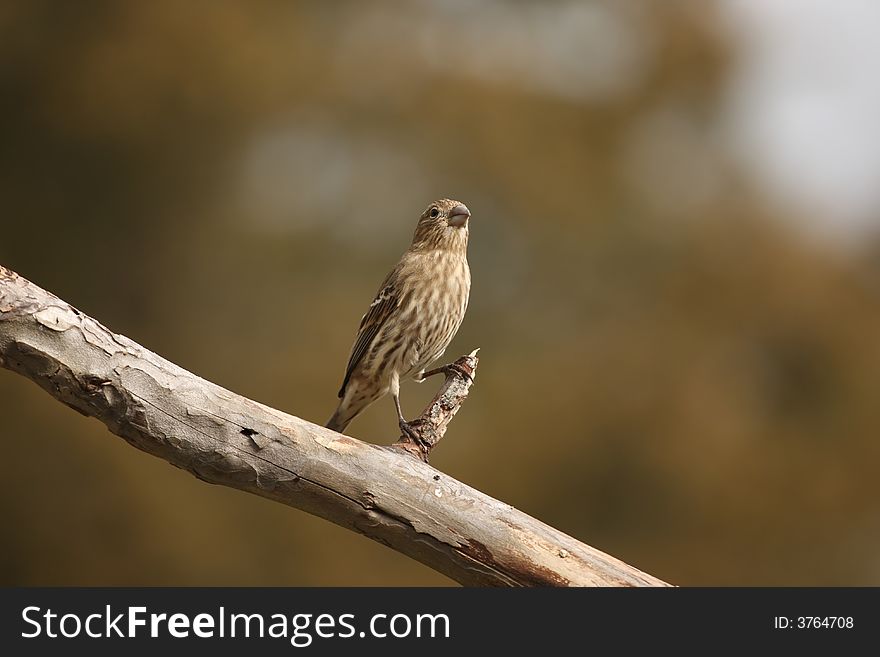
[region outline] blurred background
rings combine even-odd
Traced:
[[[448,357],[482,347],[478,383],[431,461],[438,468],[652,574],[680,585],[880,585],[880,202],[880,4],[868,0],[558,1],[270,2],[57,2],[19,0],[0,3],[0,262],[156,352],[234,391],[322,424],[331,413],[357,324],[384,275],[408,245],[416,219],[431,199],[462,199],[473,212],[469,255],[473,277],[470,310]],[[7,466],[0,482],[0,585],[447,585],[453,582],[414,561],[324,521],[262,499],[204,483],[129,446],[17,375],[0,369],[0,424]],[[397,435],[392,402],[385,398],[353,423],[350,434],[389,444]],[[404,385],[403,409],[415,416],[437,387]]]

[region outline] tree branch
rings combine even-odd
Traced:
[[[363,534],[417,560],[465,585],[548,586],[612,585],[660,585],[664,583],[450,477],[398,450],[365,443],[244,398],[194,375],[107,328],[31,282],[0,266],[0,365],[30,378],[55,398],[87,416],[95,417],[133,446],[165,460],[207,482],[233,487],[298,508]],[[448,376],[444,391],[462,383]]]
[[[450,365],[438,369],[437,373],[445,369],[446,379],[441,388],[419,417],[409,423],[411,428],[418,433],[421,442],[415,442],[406,434],[402,434],[397,442],[393,446],[428,463],[430,452],[444,436],[449,424],[467,397],[474,380],[479,360],[476,350],[467,355],[462,356]]]

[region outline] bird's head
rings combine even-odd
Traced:
[[[441,199],[430,204],[421,215],[413,239],[413,248],[466,249],[468,234],[468,224],[470,212],[464,204],[458,201],[449,199]]]

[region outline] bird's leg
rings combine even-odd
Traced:
[[[427,378],[441,373],[447,376],[451,373],[454,372],[458,373],[466,379],[473,382],[472,374],[456,363],[451,363],[433,369],[426,372],[422,373],[420,381],[423,381]]]
[[[393,394],[393,398],[395,405],[400,429],[407,437],[426,451],[426,452],[430,450],[430,446],[426,444],[422,437],[415,427],[404,419],[401,408],[398,394]]]

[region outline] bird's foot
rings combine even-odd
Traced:
[[[447,376],[454,372],[459,374],[467,380],[473,383],[473,374],[457,363],[454,362],[431,370],[422,374],[421,380],[422,381],[431,376],[442,373]]]
[[[399,427],[403,435],[407,437],[412,442],[419,446],[426,453],[430,451],[431,447],[423,438],[418,428],[419,421],[408,422],[400,418],[399,423]]]

